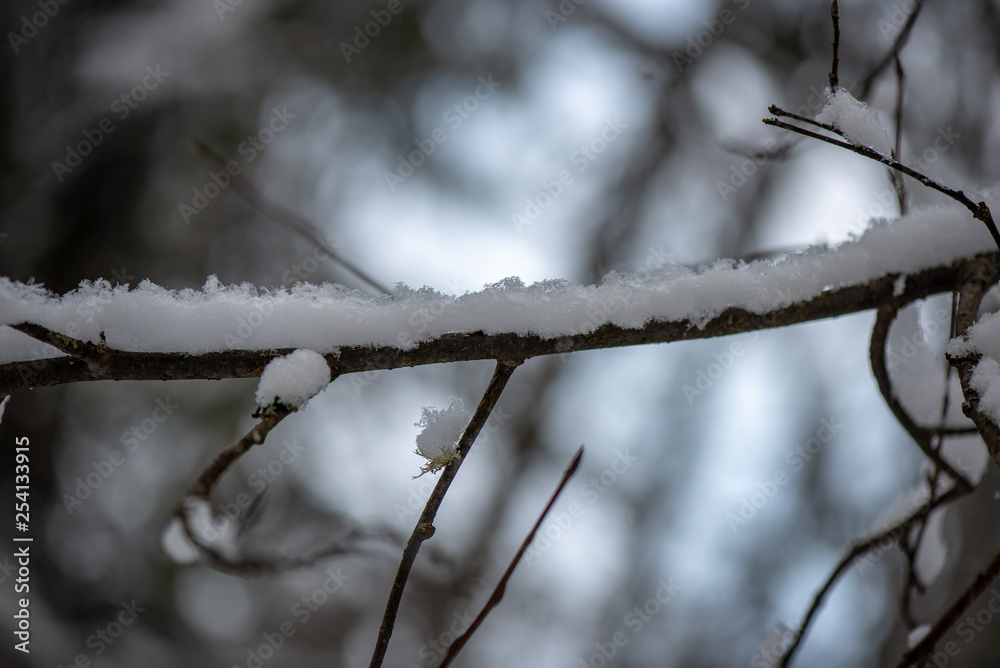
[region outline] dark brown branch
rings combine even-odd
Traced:
[[[445,334],[406,350],[391,346],[349,346],[340,348],[339,355],[330,354],[325,357],[336,375],[439,363],[488,359],[529,359],[537,356],[607,348],[710,338],[798,324],[877,308],[896,299],[895,290],[897,275],[892,274],[857,285],[836,288],[817,296],[765,314],[755,314],[740,308],[729,308],[700,328],[687,321],[651,321],[636,330],[606,324],[587,334],[570,337],[543,338],[534,335],[467,333]],[[0,365],[0,395],[27,388],[101,380],[166,380],[243,378],[258,377],[271,358],[290,353],[290,349],[269,350],[233,350],[192,355],[181,353],[146,353],[110,350],[106,368],[96,371],[74,357],[60,357]],[[952,290],[960,275],[972,263],[971,259],[931,268],[908,275],[904,293],[898,297],[908,301]],[[982,256],[994,263],[1000,261],[1000,253]]]
[[[831,16],[833,27],[832,60],[831,70],[829,74],[829,81],[831,90],[835,90],[839,87],[838,66],[839,62],[838,57],[840,37],[839,16],[839,9],[837,0],[833,0],[831,4]]]
[[[456,458],[445,467],[437,484],[431,493],[408,541],[392,585],[369,668],[378,668],[382,665],[392,633],[407,579],[422,543],[434,535],[435,531],[433,524],[437,512],[464,459],[487,420],[514,370],[522,363],[521,359],[498,359],[493,376],[471,420],[458,442]]]
[[[262,443],[270,432],[286,417],[295,410],[276,405],[270,414],[266,415],[245,435],[241,439],[221,453],[201,475],[188,491],[188,496],[207,499],[223,474],[240,458],[253,447]]]
[[[968,491],[972,486],[970,482],[950,465],[940,454],[932,448],[932,435],[928,430],[918,425],[894,394],[888,373],[885,351],[890,326],[898,312],[899,304],[891,303],[878,309],[870,344],[870,357],[871,367],[881,393],[886,403],[897,420],[927,457],[939,468],[955,480],[957,485]]]
[[[11,327],[40,341],[54,347],[70,356],[84,361],[92,371],[99,373],[106,368],[110,357],[113,351],[103,344],[96,344],[76,339],[71,337],[48,329],[40,325],[25,322],[13,325]]]
[[[945,194],[969,209],[975,218],[981,221],[986,225],[999,249],[1000,247],[1000,234],[987,205],[983,202],[975,203],[966,196],[963,191],[949,188],[920,173],[888,156],[884,156],[873,149],[833,138],[783,122],[775,118],[762,120],[766,124],[778,127],[840,147],[884,164],[917,180],[925,186]]]
[[[507,583],[536,534],[545,518],[548,514],[570,479],[578,469],[584,453],[584,447],[581,445],[565,472],[560,482],[540,516],[508,566],[496,587],[481,611],[467,630],[451,644],[439,668],[446,668],[458,654],[489,613],[499,604],[504,595]]]
[[[915,646],[905,653],[896,668],[905,668],[924,658],[933,651],[936,644],[957,621],[965,611],[986,589],[1000,574],[1000,553],[997,553],[986,567],[978,574],[973,582],[935,623],[925,636]]]
[[[971,378],[981,356],[977,355],[969,357],[950,358],[951,365],[957,370],[965,401],[962,408],[965,415],[973,421],[984,441],[988,451],[994,462],[1000,465],[1000,427],[987,415],[979,410],[980,398],[979,393],[971,386]],[[995,262],[980,261],[969,266],[966,271],[967,278],[961,283],[955,321],[957,335],[964,336],[976,320],[980,303],[987,290],[996,283],[1000,272]]]
[[[929,500],[924,505],[896,524],[880,533],[855,543],[839,562],[815,597],[794,638],[782,657],[780,667],[787,668],[827,594],[837,580],[854,560],[879,546],[883,541],[899,541],[916,521],[921,521],[937,508],[954,501],[968,493],[956,486],[938,498]]]

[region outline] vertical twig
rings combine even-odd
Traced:
[[[833,0],[831,4],[831,16],[833,27],[832,60],[831,70],[829,74],[830,91],[836,91],[839,85],[838,69],[839,61],[838,57],[840,36],[839,21],[839,9],[837,0]]]
[[[895,59],[895,70],[897,78],[897,93],[895,105],[895,142],[893,158],[900,161],[901,153],[903,104],[905,75],[897,53]],[[897,196],[901,216],[905,216],[908,208],[906,200],[905,183],[901,175],[895,169],[890,169],[890,174]]]
[[[404,550],[389,596],[369,668],[381,668],[393,630],[403,592],[411,569],[423,541],[429,539],[435,532],[433,521],[447,491],[480,431],[483,427],[512,373],[521,364],[522,360],[497,360],[496,369],[475,413],[459,441],[456,458],[445,467],[437,484],[429,497]]]
[[[446,668],[481,624],[490,611],[498,605],[504,595],[506,586],[513,572],[529,546],[545,518],[570,479],[576,472],[582,460],[585,447],[581,445],[570,464],[565,471],[560,482],[540,516],[510,563],[490,597],[479,614],[467,630],[451,644],[439,668]]]

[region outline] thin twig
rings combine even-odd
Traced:
[[[989,230],[996,244],[1000,249],[1000,234],[987,205],[983,202],[975,203],[966,196],[962,190],[955,190],[947,187],[920,173],[890,157],[883,155],[871,148],[836,139],[780,121],[776,118],[763,119],[764,124],[778,127],[840,147],[884,164],[917,180],[924,185],[945,194],[968,208],[975,218],[983,222]]]
[[[838,56],[840,37],[839,16],[839,9],[837,0],[833,0],[831,4],[831,16],[833,27],[832,60],[831,70],[829,76],[830,89],[834,91],[839,87],[838,66],[839,63]]]
[[[880,533],[855,543],[837,565],[815,597],[790,645],[782,657],[779,667],[787,668],[828,592],[839,577],[854,560],[877,547],[886,540],[896,540],[907,531],[912,523],[926,517],[937,508],[960,498],[969,492],[955,486],[939,498],[928,500],[925,504],[905,518]]]
[[[338,254],[322,237],[319,230],[310,222],[292,211],[271,202],[262,196],[254,185],[241,173],[231,175],[234,192],[249,205],[267,218],[278,224],[286,226],[323,250],[333,261],[383,294],[388,295],[392,292],[360,268]],[[220,166],[225,167],[226,159],[205,141],[192,137],[192,142],[201,153],[215,162]]]
[[[878,308],[870,344],[870,357],[871,367],[881,393],[892,413],[926,456],[939,468],[955,480],[957,485],[966,490],[972,489],[971,483],[948,463],[942,456],[931,447],[931,434],[925,429],[917,424],[894,394],[888,372],[885,351],[890,327],[898,312],[899,304],[891,303]]]
[[[500,602],[504,595],[507,583],[511,576],[536,534],[545,518],[570,479],[578,469],[583,457],[584,447],[581,445],[567,469],[566,469],[560,482],[545,508],[510,563],[490,597],[479,614],[467,630],[451,644],[439,668],[446,668],[464,646],[486,617]]]
[[[422,543],[434,535],[433,521],[449,487],[480,431],[483,427],[512,373],[523,361],[503,359],[498,361],[493,376],[470,422],[459,441],[456,458],[445,467],[437,484],[429,497],[404,550],[389,596],[369,668],[379,668],[383,662],[393,630],[406,582]]]
[[[907,42],[917,18],[928,0],[923,0],[917,3],[914,10],[909,16],[892,46],[882,59],[878,62],[864,79],[859,83],[860,91],[858,99],[866,99],[874,80],[898,55]]]
[[[778,117],[785,117],[823,129],[835,134],[843,136],[842,131],[831,124],[825,123],[796,114],[783,109],[773,104],[768,107],[768,111]]]
[[[986,567],[978,573],[973,582],[943,614],[934,624],[924,637],[915,646],[905,653],[896,668],[905,668],[924,658],[931,653],[937,643],[951,627],[955,624],[965,611],[986,589],[1000,574],[1000,553],[997,553]]]
[[[903,104],[905,85],[905,75],[900,61],[897,54],[894,59],[897,82],[897,94],[895,104],[895,142],[893,158],[897,160],[901,159],[901,153],[903,118]],[[901,216],[906,216],[908,208],[906,200],[905,182],[902,177],[896,170],[890,169],[890,174],[896,193]]]

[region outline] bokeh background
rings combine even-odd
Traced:
[[[0,50],[0,266],[4,275],[66,293],[85,280],[199,289],[210,275],[271,289],[324,280],[372,290],[226,187],[190,212],[218,167],[195,147],[202,141],[238,165],[264,198],[312,221],[338,250],[382,282],[459,294],[513,277],[594,283],[608,272],[782,251],[849,239],[875,217],[899,215],[887,171],[858,156],[776,132],[761,124],[769,103],[810,114],[819,110],[830,59],[829,3],[810,1],[587,0],[580,2],[226,0],[11,2],[0,5],[5,45]],[[922,475],[920,454],[885,408],[867,364],[872,313],[865,313],[756,335],[533,359],[519,369],[441,509],[435,538],[417,560],[385,666],[436,666],[440,647],[480,608],[579,444],[587,445],[587,458],[498,607],[460,657],[463,666],[762,666],[783,622],[795,626],[845,547],[909,504]],[[251,666],[362,666],[369,660],[400,550],[391,544],[278,576],[245,578],[169,561],[159,536],[176,502],[205,465],[252,424],[254,380],[218,382],[105,383],[37,389],[12,396],[2,424],[4,545],[0,546],[4,665],[54,667],[85,657],[93,666]],[[299,555],[358,525],[408,535],[431,484],[413,450],[422,407],[445,408],[455,395],[474,407],[493,367],[479,361],[340,378],[230,472],[215,496],[218,508],[258,489],[257,469],[271,467],[264,517],[248,538],[248,549]],[[974,191],[995,181],[998,168],[1000,7],[984,1],[926,3],[901,54],[905,83],[902,160],[951,185]],[[897,614],[903,561],[888,548],[841,580],[800,652],[798,665],[892,665],[905,647],[907,631]],[[916,2],[841,2],[841,82],[876,108],[891,131],[897,88],[892,66],[864,82],[895,41]],[[947,511],[934,529],[949,551],[916,609],[929,622],[1000,546],[996,522],[998,475],[988,466],[977,492]],[[12,449],[15,436],[30,436],[33,459],[32,654],[12,652]],[[993,665],[1000,627],[990,613],[951,636],[961,651],[946,666]],[[938,354],[944,342],[927,325],[948,302],[931,299],[905,321]],[[116,450],[125,458],[79,505],[65,499]],[[909,183],[912,206],[939,204],[941,198]],[[295,631],[272,653],[260,649],[285,623]],[[335,591],[305,616],[302,602],[334,582]],[[941,386],[940,357],[920,369]],[[975,470],[983,458],[966,446],[962,465]],[[286,441],[303,451],[287,463],[278,458]],[[93,148],[77,162],[67,151],[82,142]],[[783,471],[788,483],[768,486]]]

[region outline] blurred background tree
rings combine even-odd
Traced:
[[[238,166],[263,197],[314,222],[341,253],[382,281],[460,294],[513,276],[595,283],[609,271],[742,256],[847,239],[874,217],[898,215],[890,178],[880,166],[825,145],[797,143],[759,123],[769,104],[818,112],[829,66],[829,5],[824,1],[661,2],[311,1],[47,2],[14,0],[3,4],[0,262],[5,276],[65,293],[84,279],[198,289],[209,275],[272,289],[326,280],[371,289],[213,179],[220,169],[195,147],[201,141]],[[585,508],[571,523],[549,525],[499,607],[457,661],[466,666],[763,666],[765,639],[782,621],[795,625],[847,543],[865,533],[921,479],[921,457],[879,397],[866,360],[872,313],[741,337],[533,359],[519,370],[441,510],[434,542],[444,558],[420,557],[385,665],[436,666],[437,644],[482,604],[579,442],[589,447],[585,469],[563,498]],[[250,425],[254,383],[244,382],[104,383],[41,389],[12,397],[0,434],[31,437],[33,465],[32,655],[10,655],[7,665],[70,665],[80,654],[97,666],[244,666],[282,623],[296,630],[263,665],[366,665],[399,555],[345,557],[277,577],[247,579],[168,561],[158,537],[175,503],[203,466]],[[447,406],[453,394],[474,403],[493,365],[474,362],[342,377],[233,471],[217,494],[220,504],[253,490],[286,439],[305,448],[300,458],[271,468],[268,506],[252,541],[294,555],[355,522],[409,531],[429,487],[412,452],[421,406]],[[905,75],[902,160],[947,183],[971,188],[996,180],[999,7],[984,1],[925,5],[900,56]],[[903,561],[890,549],[851,573],[836,590],[798,656],[799,665],[855,666],[895,662],[907,639],[897,611]],[[995,523],[997,472],[989,467],[977,492],[948,510],[941,528],[951,549],[945,568],[918,603],[931,620],[1000,545]],[[916,2],[842,2],[841,82],[854,91],[892,46]],[[998,633],[952,633],[962,651],[947,665],[986,666],[996,655]],[[897,82],[886,67],[863,96],[891,129]],[[791,481],[739,525],[728,519],[779,470]],[[117,448],[126,458],[80,505],[66,500]],[[823,418],[843,426],[796,471],[788,459],[819,433]],[[301,602],[328,582],[332,568],[344,584],[303,620]],[[3,541],[0,610],[13,611],[9,540]],[[101,639],[132,602],[143,611],[111,643]],[[12,466],[4,465],[2,504],[12,518]],[[912,205],[939,203],[938,194],[909,187]],[[651,607],[663,581],[680,587],[668,603]],[[628,639],[605,658],[617,630]],[[923,319],[947,303],[929,299]]]

